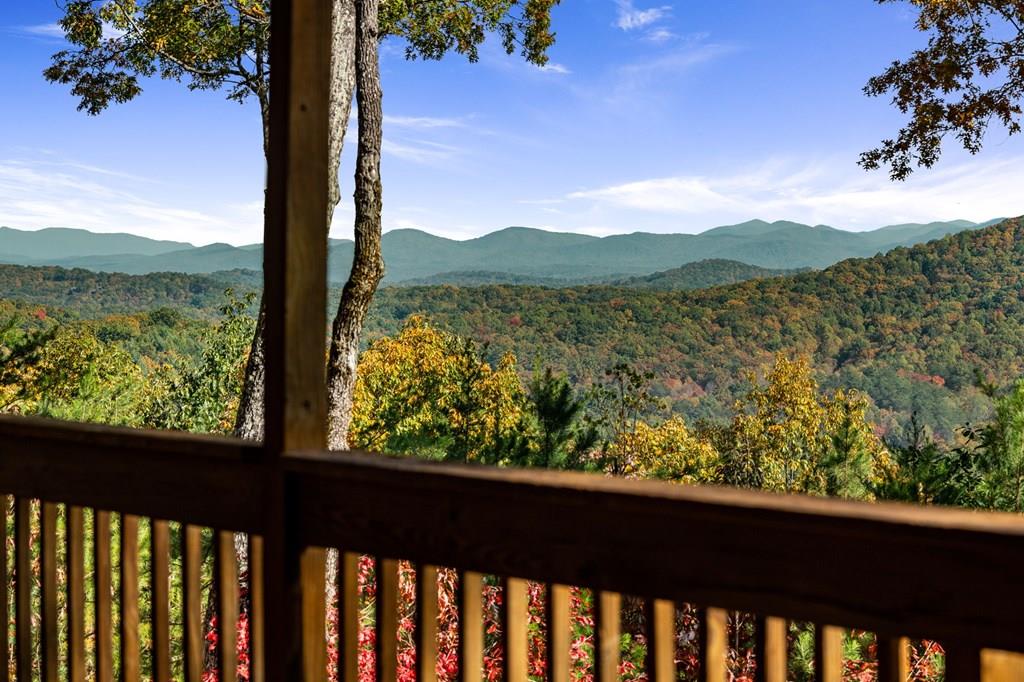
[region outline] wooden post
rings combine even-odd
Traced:
[[[322,0],[275,0],[271,47],[272,76],[264,264],[266,317],[265,494],[261,502],[264,508],[264,585],[266,642],[271,643],[262,654],[266,667],[264,680],[324,680],[327,665],[319,666],[319,657],[325,658],[325,622],[315,617],[325,599],[323,572],[311,570],[310,562],[323,551],[304,547],[298,541],[299,521],[291,517],[293,505],[281,462],[285,452],[304,449],[323,450],[326,446],[326,303],[329,92],[332,3]]]

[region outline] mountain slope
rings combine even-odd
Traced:
[[[694,291],[650,291],[603,286],[562,289],[498,286],[473,288],[433,287],[389,288],[380,292],[371,317],[370,336],[394,332],[409,314],[424,313],[440,325],[489,343],[492,353],[515,352],[524,368],[552,364],[583,384],[600,379],[605,368],[623,360],[655,372],[658,391],[690,417],[721,413],[742,384],[743,372],[767,363],[775,352],[812,355],[825,385],[863,388],[874,400],[877,420],[892,431],[916,410],[942,435],[952,438],[958,425],[983,417],[988,404],[974,386],[976,370],[1007,382],[1024,373],[1024,228],[1017,218],[978,231],[962,232],[925,245],[896,249],[885,255],[844,261],[825,270]]]
[[[552,232],[513,226],[472,240],[454,241],[416,230],[394,230],[383,235],[383,248],[386,264],[386,283],[434,278],[443,273],[487,272],[507,273],[516,277],[587,281],[647,274],[709,259],[737,261],[768,269],[823,268],[846,258],[871,256],[901,245],[910,245],[976,226],[964,220],[926,225],[900,225],[867,232],[849,232],[822,225],[811,226],[785,221],[771,223],[756,220],[737,225],[718,227],[696,235],[637,233],[600,238],[584,235]],[[259,244],[236,247],[220,243],[201,247],[171,242],[158,242],[128,235],[96,235],[78,230],[47,230],[34,233],[0,228],[0,262],[67,267],[134,274],[161,272],[209,273],[222,270],[261,268],[262,248]],[[330,240],[330,280],[336,283],[345,281],[351,264],[353,244],[347,240]]]
[[[84,230],[67,228],[48,228],[36,231],[24,231],[0,226],[0,261],[26,264],[56,259],[118,254],[133,254],[146,256],[194,248],[191,244],[182,242],[160,241],[123,233],[95,233]]]

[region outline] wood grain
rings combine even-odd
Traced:
[[[263,538],[257,535],[248,535],[248,563],[249,615],[250,640],[249,645],[250,667],[250,682],[266,682],[265,667],[265,609],[263,569],[265,560]]]
[[[910,673],[909,642],[908,638],[892,638],[878,637],[877,642],[878,682],[907,682]]]
[[[843,642],[844,633],[842,629],[834,626],[820,624],[815,626],[815,682],[842,682]]]
[[[595,593],[594,604],[595,627],[594,662],[595,682],[617,682],[620,659],[621,621],[621,595],[615,592],[601,591]]]
[[[376,637],[376,682],[397,682],[397,660],[399,589],[399,569],[397,560],[378,557],[376,565],[377,590],[376,597]]]
[[[360,621],[359,605],[359,555],[348,552],[339,552],[338,589],[339,630],[338,634],[339,668],[337,678],[340,682],[359,682],[359,666],[358,657]]]
[[[515,578],[507,578],[502,581],[501,620],[501,628],[504,657],[503,662],[504,682],[528,682],[528,585],[526,581]]]
[[[32,630],[32,584],[31,527],[32,505],[29,499],[20,497],[15,500],[15,584],[16,652],[16,674],[19,682],[32,679],[34,649]]]
[[[215,569],[216,591],[217,597],[218,637],[217,656],[220,682],[237,682],[237,630],[239,610],[238,577],[238,568],[234,540],[234,532],[219,530],[216,534]]]
[[[416,605],[416,619],[415,623],[417,642],[416,648],[417,682],[437,682],[438,636],[439,596],[437,567],[420,563],[416,568],[416,584],[417,588]]]
[[[110,511],[96,510],[94,514],[94,593],[95,597],[94,616],[94,636],[96,675],[97,682],[113,682],[113,631],[111,529],[111,520]]]
[[[263,458],[259,446],[226,438],[166,432],[154,432],[85,424],[72,424],[46,419],[0,415],[0,440],[4,462],[0,470],[0,491],[25,497],[150,517],[258,531],[262,521],[262,509],[251,501],[260,498],[263,490],[259,467],[252,466]]]
[[[675,682],[677,675],[675,660],[677,645],[675,604],[671,601],[648,599],[645,604],[645,627],[648,644],[646,660],[648,679],[652,682]]]
[[[151,557],[150,570],[151,598],[152,670],[153,682],[171,682],[170,639],[170,542],[168,521],[153,520],[151,528]]]
[[[40,540],[41,544],[40,559],[41,583],[41,612],[40,644],[41,654],[40,669],[42,682],[58,682],[59,654],[57,574],[57,523],[58,509],[56,503],[42,502],[41,510]]]
[[[8,529],[9,507],[12,499],[6,495],[0,495],[0,682],[10,682],[10,630],[9,595],[8,550]]]
[[[757,662],[756,677],[756,682],[786,682],[788,677],[788,623],[783,619],[772,617],[759,617],[757,623],[756,658]]]
[[[302,610],[303,680],[324,680],[327,672],[326,649],[326,550],[319,548],[306,548],[301,555]]]
[[[138,545],[139,517],[127,514],[121,514],[120,562],[120,644],[121,682],[140,682],[141,672],[139,625],[139,558]]]
[[[202,547],[202,529],[192,525],[184,525],[181,536],[182,572],[182,605],[183,665],[185,682],[202,682],[204,645],[203,634],[203,617],[201,597]]]
[[[728,654],[728,638],[727,634],[728,620],[726,611],[719,608],[704,608],[701,614],[700,652],[701,678],[705,682],[725,682],[728,678],[727,660]]]
[[[533,580],[636,593],[640,597],[709,604],[813,622],[836,623],[889,635],[970,641],[1007,650],[1024,650],[1024,629],[1019,627],[1019,614],[1024,612],[1024,593],[1012,572],[992,573],[991,565],[1024,565],[1024,519],[1009,515],[876,503],[862,503],[724,489],[681,486],[560,472],[495,469],[399,459],[356,453],[303,453],[286,456],[285,463],[293,474],[303,542],[407,557],[411,560]],[[678,561],[678,548],[664,537],[687,536],[687,561]],[[850,546],[872,546],[873,552],[849,552]],[[821,548],[810,562],[807,547]]]
[[[72,506],[67,509],[66,567],[67,617],[68,629],[67,636],[68,678],[69,682],[85,682],[86,667],[85,613],[86,607],[85,584],[85,536],[84,509]]]
[[[546,590],[545,609],[547,632],[547,661],[546,676],[547,682],[569,682],[571,674],[571,660],[570,655],[571,639],[570,606],[570,590],[569,586],[549,583]]]
[[[458,577],[460,669],[460,682],[482,682],[482,677],[484,647],[483,636],[483,612],[482,599],[483,580],[481,574],[472,572],[460,571]]]

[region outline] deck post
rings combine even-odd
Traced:
[[[325,597],[324,570],[310,570],[323,551],[301,545],[295,508],[282,461],[286,452],[305,449],[324,450],[327,442],[326,347],[326,286],[328,215],[328,151],[331,3],[327,0],[275,0],[271,43],[271,102],[264,259],[266,321],[265,330],[265,494],[260,503],[265,511],[264,584],[266,640],[264,680],[312,681],[326,679],[325,623],[319,618]]]

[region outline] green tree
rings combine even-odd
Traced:
[[[333,327],[328,374],[331,448],[347,448],[359,339],[367,309],[381,276],[379,206],[379,142],[364,145],[379,134],[382,117],[375,112],[380,102],[376,57],[376,39],[391,36],[404,40],[408,58],[439,59],[452,50],[476,61],[479,47],[488,34],[498,34],[507,53],[518,51],[529,61],[542,65],[554,37],[550,29],[550,10],[559,0],[388,0],[362,5],[367,0],[332,0],[332,62],[330,92],[330,139],[328,224],[340,199],[338,172],[357,76],[359,56],[364,57],[365,78],[358,92],[367,98],[360,105],[361,161],[357,163],[356,259],[338,305]],[[155,76],[178,81],[193,90],[223,90],[232,101],[256,100],[262,116],[264,153],[269,149],[269,38],[272,0],[74,0],[65,5],[61,25],[72,48],[57,53],[44,75],[49,81],[70,85],[82,111],[96,115],[112,104],[128,102],[141,94],[145,78]],[[246,372],[235,431],[241,437],[260,439],[263,432],[263,309],[261,305]],[[368,33],[357,50],[357,8],[373,9],[361,15]],[[373,136],[363,140],[364,130]]]

